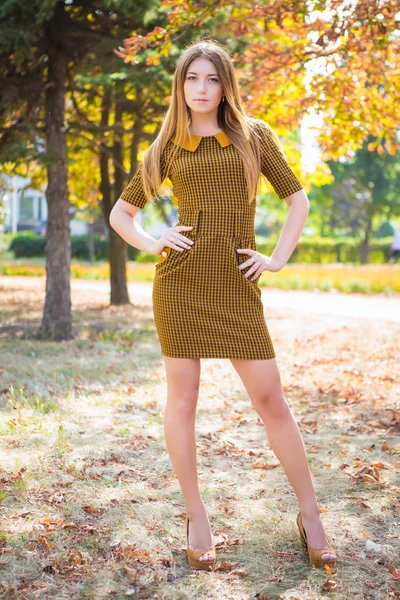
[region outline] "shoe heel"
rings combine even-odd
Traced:
[[[306,533],[304,529],[301,517],[301,512],[299,512],[296,520],[299,531],[302,544],[305,550],[308,554],[310,565],[319,568],[324,568],[326,564],[331,567],[335,567],[337,562],[337,558],[333,559],[322,559],[321,556],[326,553],[336,554],[327,536],[329,547],[330,548],[318,549],[311,548],[308,544]]]

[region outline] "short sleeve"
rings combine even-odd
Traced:
[[[143,162],[137,170],[130,181],[121,194],[120,198],[125,201],[141,208],[145,206],[147,199],[144,193],[142,179]],[[161,172],[161,182],[163,182],[166,177],[166,168],[167,154],[170,147],[170,143],[168,143],[163,151],[160,164]]]
[[[140,208],[144,207],[147,201],[146,197],[143,190],[142,179],[142,171],[143,165],[141,164],[128,184],[123,191],[120,196],[121,199]]]
[[[287,197],[303,188],[303,186],[297,178],[288,163],[284,153],[274,137],[274,133],[271,127],[263,121],[258,120],[259,128],[258,127],[260,145],[261,163],[261,171],[272,185],[278,196],[282,199]]]

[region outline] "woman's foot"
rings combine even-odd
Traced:
[[[319,513],[314,515],[307,515],[301,512],[301,518],[310,548],[317,549],[329,548],[330,545],[325,534],[321,518]],[[336,554],[324,553],[320,556],[324,560],[336,559]]]
[[[204,512],[193,514],[188,513],[189,523],[189,546],[191,549],[199,551],[203,549],[207,550],[212,548],[213,544],[210,525],[208,519],[207,513],[204,510]],[[202,561],[209,561],[214,559],[214,557],[206,552],[198,558]]]

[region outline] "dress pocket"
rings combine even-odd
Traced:
[[[192,226],[194,228],[186,231],[182,230],[180,233],[190,240],[194,242],[190,248],[183,248],[183,250],[177,250],[168,246],[164,247],[163,251],[161,252],[159,261],[155,264],[156,275],[159,276],[169,275],[170,273],[175,272],[183,266],[189,258],[191,254],[195,253],[195,249],[198,239],[198,232],[199,220],[201,211],[197,211],[193,214],[187,215],[181,215],[176,225]]]
[[[182,267],[183,267],[186,262],[189,258],[191,254],[195,251],[195,247],[196,243],[194,243],[190,249],[185,249],[181,251],[168,247],[167,256],[162,259],[161,261],[157,262],[155,267],[157,276],[164,276],[176,271]]]

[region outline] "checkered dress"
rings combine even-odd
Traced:
[[[235,248],[250,248],[256,250],[254,230],[255,201],[249,205],[243,166],[235,147],[224,132],[208,136],[187,135],[179,155],[171,166],[169,175],[178,204],[178,220],[175,225],[190,225],[194,228],[180,233],[195,241],[191,248],[180,251],[166,246],[156,264],[152,296],[154,317],[163,356],[183,358],[213,358],[268,359],[276,357],[265,319],[258,279],[252,281],[244,276],[245,270],[239,270],[239,265],[249,259],[249,255],[237,253]],[[290,168],[284,155],[272,137],[270,128],[264,121],[256,119],[256,125],[262,136],[261,147],[261,170],[271,183],[280,198],[285,198],[303,187]],[[142,187],[140,166],[121,196],[123,200],[143,208],[146,202]],[[161,162],[162,176],[165,176],[165,166],[175,138],[166,143]]]

